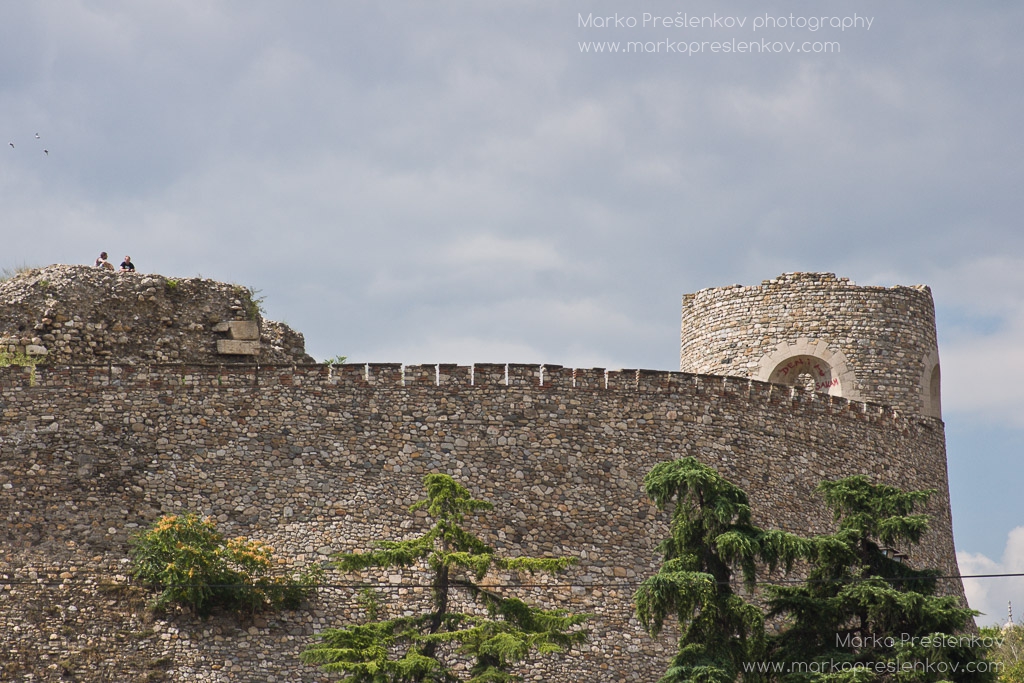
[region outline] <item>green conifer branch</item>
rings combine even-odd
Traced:
[[[411,506],[410,511],[426,510],[434,522],[426,533],[405,541],[382,541],[370,552],[339,554],[333,565],[344,571],[360,571],[372,568],[402,567],[429,572],[432,601],[431,610],[416,617],[374,621],[349,627],[324,631],[302,655],[304,661],[344,675],[343,683],[401,683],[419,681],[445,682],[461,680],[456,661],[470,661],[468,680],[477,683],[518,680],[509,669],[530,655],[558,652],[586,641],[587,633],[582,627],[587,617],[562,611],[536,608],[516,598],[503,596],[479,583],[492,569],[532,572],[558,572],[576,563],[573,557],[545,558],[500,558],[491,547],[461,526],[466,516],[493,509],[489,503],[472,498],[468,490],[446,475],[430,474],[424,480],[427,497]],[[459,590],[486,609],[486,615],[451,611],[451,593]]]

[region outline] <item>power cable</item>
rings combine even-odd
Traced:
[[[1003,573],[999,574],[937,575],[894,577],[872,576],[847,580],[835,579],[790,579],[758,580],[752,583],[757,586],[822,583],[853,584],[873,580],[879,580],[894,583],[922,581],[1006,578],[1024,577],[1024,573]],[[478,585],[485,588],[621,588],[642,585],[642,580],[625,581],[522,583],[490,582]],[[7,586],[20,585],[29,585],[47,587],[58,587],[71,585],[105,587],[133,586],[142,584],[88,581],[77,578],[60,580],[0,578],[0,592]],[[310,584],[310,588],[336,589],[351,588],[419,588],[430,589],[432,585],[419,583],[380,581],[375,583],[367,581],[345,581],[328,583]],[[174,584],[179,587],[207,586],[213,588],[251,587],[251,584]],[[743,580],[737,579],[727,583],[739,585],[748,585]],[[105,579],[107,575],[92,574]]]

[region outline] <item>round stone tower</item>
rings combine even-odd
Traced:
[[[933,300],[928,286],[860,287],[831,273],[786,273],[759,286],[710,288],[683,296],[680,369],[686,372],[735,376],[801,387],[807,390],[893,406],[909,414],[941,418],[939,365]]]

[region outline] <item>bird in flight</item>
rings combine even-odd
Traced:
[[[10,147],[15,148],[15,146],[13,142],[9,142]]]
[[[48,153],[49,153],[47,149],[45,149],[43,150],[46,155],[48,155]]]
[[[36,139],[40,139],[40,135],[37,133],[36,132],[35,137]]]

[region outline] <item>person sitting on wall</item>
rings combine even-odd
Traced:
[[[95,261],[95,267],[102,268],[112,271],[114,270],[113,265],[107,260],[108,256],[107,252],[103,251]]]
[[[131,261],[131,256],[126,255],[123,262],[120,264],[120,268],[121,272],[126,272],[135,273],[135,265]]]

